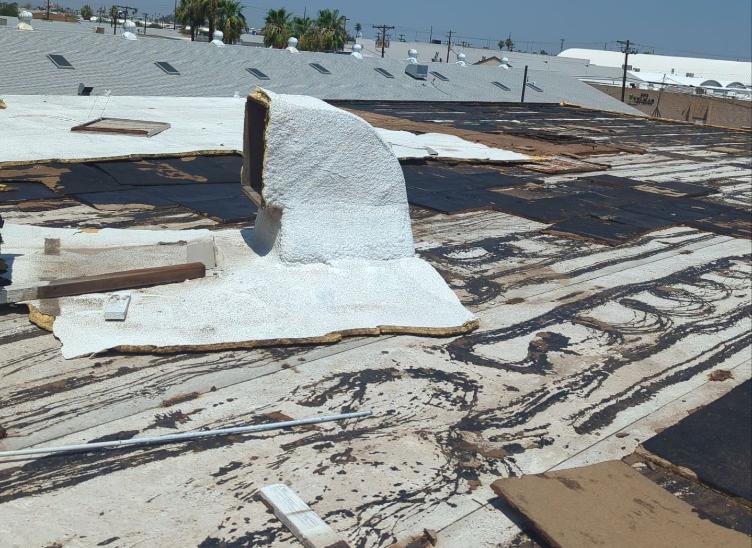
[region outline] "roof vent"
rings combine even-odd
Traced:
[[[136,32],[136,24],[132,21],[126,20],[123,25],[123,37],[127,40],[137,40]]]
[[[180,75],[180,72],[168,62],[163,61],[159,61],[154,64],[167,74],[172,75]]]
[[[248,72],[260,80],[270,80],[270,77],[260,70],[256,68],[251,67],[246,69]]]
[[[383,76],[390,79],[392,79],[395,77],[390,72],[383,68],[379,67],[375,68],[374,69],[374,70]]]
[[[465,53],[460,53],[457,55],[458,61],[455,63],[460,66],[467,66],[466,57]]]
[[[418,63],[417,56],[418,58],[418,51],[415,49],[409,49],[408,53],[408,57],[407,59],[408,63],[417,65]]]
[[[92,94],[93,88],[92,86],[87,86],[83,83],[80,83],[78,87],[78,93],[77,91],[78,96],[89,96]]]
[[[503,57],[501,60],[501,64],[498,66],[501,68],[508,70],[512,67],[507,57]]]
[[[223,31],[215,30],[213,34],[213,39],[210,43],[216,47],[225,47],[225,45],[223,41],[224,35]]]
[[[352,56],[358,59],[362,59],[363,58],[362,51],[362,45],[356,43],[352,45],[352,51],[351,56]]]
[[[331,73],[330,71],[320,64],[318,63],[309,63],[309,67],[310,66],[322,74],[326,75],[330,75]]]
[[[298,39],[295,37],[290,37],[287,42],[287,46],[286,50],[289,52],[294,53],[299,53],[299,50],[297,48],[298,43]]]
[[[16,27],[18,30],[22,30],[26,31],[33,30],[31,23],[33,17],[32,13],[26,10],[22,10],[18,15],[19,22]]]
[[[414,64],[408,64],[405,69],[405,73],[415,79],[420,80],[426,80],[428,75],[428,65]]]

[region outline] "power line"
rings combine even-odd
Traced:
[[[621,101],[624,103],[625,99],[626,81],[627,77],[628,57],[630,53],[636,53],[636,50],[630,50],[630,39],[625,41],[617,41],[618,44],[624,45],[624,51],[623,49],[625,55],[624,59],[623,72],[623,77],[621,95]]]
[[[381,57],[384,58],[385,54],[385,50],[386,34],[387,30],[392,30],[396,27],[385,25],[372,25],[373,28],[381,31],[382,38],[381,43],[382,47],[381,48]]]

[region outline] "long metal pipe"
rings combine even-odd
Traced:
[[[82,444],[53,447],[32,448],[0,452],[0,458],[41,454],[56,453],[85,452],[98,449],[160,444],[217,436],[260,432],[297,426],[314,424],[365,417],[373,413],[369,410],[333,415],[316,416],[281,422],[202,431],[194,431],[155,437],[149,437]]]

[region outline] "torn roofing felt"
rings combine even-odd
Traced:
[[[415,255],[402,168],[388,146],[368,124],[356,116],[309,97],[277,95],[259,90],[248,101],[249,112],[259,108],[264,112],[262,131],[252,138],[247,132],[245,162],[258,162],[243,169],[245,186],[253,188],[260,207],[255,229],[215,231],[217,267],[207,278],[133,291],[128,316],[124,322],[104,322],[102,312],[107,294],[59,298],[53,332],[63,342],[63,355],[68,358],[113,348],[128,351],[171,351],[200,348],[213,349],[313,342],[334,342],[349,334],[409,333],[442,336],[468,332],[479,325],[433,268]],[[136,231],[118,230],[76,235],[91,248],[113,248],[113,238],[128,243],[159,236]],[[30,241],[55,237],[56,229],[38,228],[34,237],[17,235],[11,245],[20,250]],[[170,243],[176,236],[167,234],[159,242]],[[179,238],[190,237],[192,231],[184,231]]]

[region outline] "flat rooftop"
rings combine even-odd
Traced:
[[[25,307],[0,308],[0,418],[0,449],[122,439],[371,408],[373,416],[356,421],[144,448],[0,462],[0,530],[10,545],[109,545],[288,546],[297,541],[255,496],[259,488],[272,483],[288,483],[324,520],[356,546],[384,546],[431,528],[438,532],[439,546],[522,546],[531,541],[489,486],[499,478],[539,473],[624,458],[652,436],[752,378],[750,300],[752,265],[750,234],[752,133],[631,117],[557,105],[349,102],[336,104],[358,112],[379,127],[419,132],[427,127],[531,154],[539,161],[522,164],[427,160],[403,161],[417,252],[434,266],[481,322],[478,331],[453,339],[401,336],[355,337],[334,345],[160,355],[114,353],[63,361],[56,338],[30,323]],[[148,193],[120,200],[138,161],[140,177],[159,177],[158,159],[127,158],[118,165],[85,163],[0,165],[0,182],[19,194],[0,202],[4,222],[60,227],[172,229],[251,226],[255,212],[238,197],[239,179],[226,180],[240,162],[227,150],[224,156],[196,160],[163,204]],[[210,209],[196,174],[222,187]],[[84,177],[90,168],[108,172],[106,191]],[[246,215],[223,215],[227,206]]]

